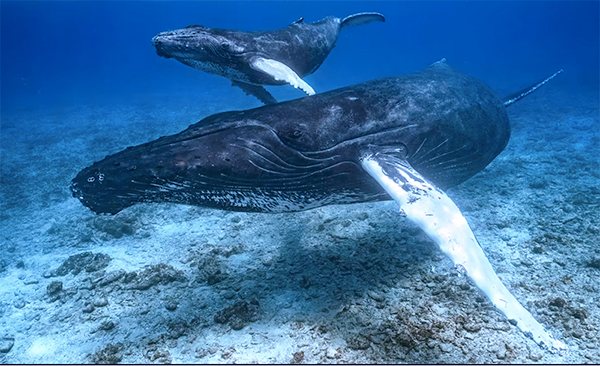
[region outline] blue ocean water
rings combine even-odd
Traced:
[[[600,261],[599,166],[600,2],[596,1],[1,1],[0,10],[0,363],[174,362],[185,363],[344,363],[600,363],[600,303],[597,298]],[[261,102],[232,86],[230,81],[158,56],[150,41],[155,34],[192,25],[249,31],[280,29],[303,16],[305,22],[369,11],[383,13],[387,20],[343,29],[334,49],[317,71],[304,79],[319,93],[378,78],[415,72],[444,57],[452,67],[480,79],[504,96],[539,81],[561,69],[565,71],[541,89],[508,109],[513,132],[507,148],[487,168],[448,193],[463,213],[502,280],[545,327],[572,349],[564,358],[544,351],[508,322],[464,277],[460,277],[430,239],[398,213],[393,202],[333,206],[292,214],[233,213],[174,204],[139,204],[112,216],[97,216],[73,197],[68,185],[79,171],[106,156],[178,131],[216,112],[261,107]],[[266,86],[279,101],[304,97],[304,93],[289,86]],[[229,323],[216,320],[232,309],[248,318]]]
[[[323,91],[372,79],[414,71],[445,57],[451,64],[500,88],[505,80],[532,82],[562,68],[568,71],[568,82],[594,87],[598,86],[598,1],[519,1],[363,2],[254,2],[186,1],[180,2],[88,1],[2,1],[2,109],[24,103],[33,105],[39,102],[70,103],[105,96],[120,98],[135,96],[157,90],[188,88],[207,90],[226,81],[200,74],[173,61],[157,57],[149,39],[157,33],[194,24],[220,28],[252,31],[282,28],[300,17],[313,22],[331,14],[340,17],[363,11],[376,11],[386,15],[387,23],[346,29],[340,36],[335,51],[311,79]]]

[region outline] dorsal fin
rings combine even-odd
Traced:
[[[544,80],[533,85],[529,87],[512,94],[504,99],[504,106],[507,107],[520,100],[526,96],[530,94],[545,84],[559,74],[563,72],[563,68],[559,70],[552,75]]]
[[[340,25],[340,29],[341,29],[347,26],[354,26],[369,23],[374,21],[378,21],[385,22],[385,18],[382,14],[375,12],[366,12],[362,13],[359,13],[347,16],[341,21]]]

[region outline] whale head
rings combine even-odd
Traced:
[[[157,55],[167,58],[173,58],[185,64],[197,68],[201,68],[197,63],[212,64],[221,64],[234,62],[235,58],[240,56],[244,52],[244,48],[236,44],[225,32],[197,25],[193,25],[185,28],[171,31],[161,32],[152,38],[152,44],[156,49]]]

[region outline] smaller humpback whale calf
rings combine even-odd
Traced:
[[[74,196],[96,213],[115,213],[138,202],[176,202],[236,211],[291,212],[328,205],[394,199],[401,210],[427,234],[453,262],[457,270],[467,276],[509,320],[537,343],[556,352],[566,351],[566,346],[548,333],[505,287],[495,272],[461,212],[443,190],[461,183],[485,168],[508,145],[510,128],[506,107],[527,95],[525,90],[504,102],[487,85],[448,66],[445,61],[440,61],[420,72],[376,80],[278,104],[242,111],[225,112],[210,116],[179,133],[121,151],[83,170],[73,179],[71,188]],[[530,89],[535,89],[549,78]]]
[[[302,79],[316,71],[335,46],[339,33],[343,28],[378,21],[385,22],[383,14],[371,12],[354,14],[342,19],[335,17],[328,17],[312,23],[307,23],[301,18],[285,28],[279,30],[247,32],[206,27],[195,25],[172,31],[162,32],[151,39],[157,54],[166,58],[174,58],[182,63],[202,71],[222,76],[231,80],[233,85],[239,87],[249,95],[253,95],[265,104],[274,104],[277,100],[261,85],[280,85],[289,84],[309,95],[315,94],[314,89]]]

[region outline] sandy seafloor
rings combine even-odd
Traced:
[[[506,150],[475,177],[447,192],[462,211],[503,282],[549,331],[570,347],[567,356],[547,353],[510,324],[466,278],[459,276],[449,259],[414,225],[400,215],[394,201],[326,207],[293,214],[258,214],[231,212],[174,204],[139,204],[112,216],[97,216],[72,197],[68,187],[76,172],[108,154],[181,130],[214,112],[258,106],[255,100],[213,78],[217,91],[198,86],[202,92],[125,98],[70,105],[2,110],[2,208],[0,224],[0,349],[0,363],[84,363],[89,362],[162,363],[600,363],[600,279],[599,91],[565,87],[557,80],[509,109],[513,133]],[[68,258],[75,255],[81,267],[73,267]]]

